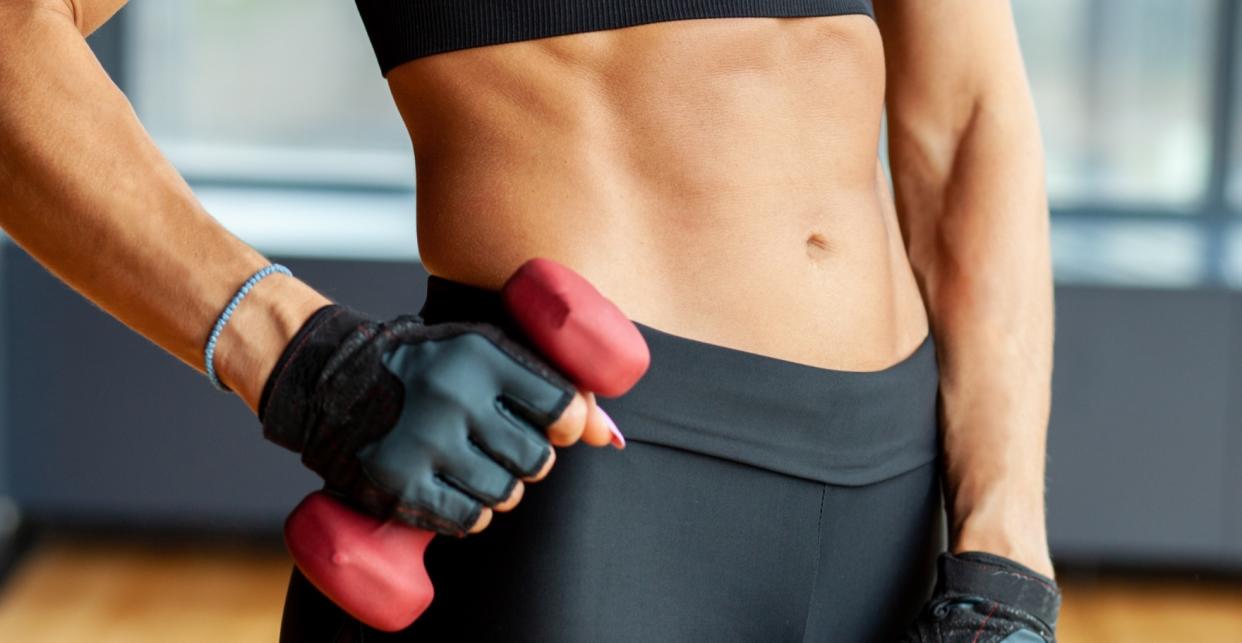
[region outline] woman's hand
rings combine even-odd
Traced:
[[[411,315],[380,323],[335,304],[317,311],[289,344],[269,379],[258,409],[266,437],[303,455],[304,463],[323,477],[327,485],[373,515],[456,536],[482,531],[490,522],[493,511],[511,510],[521,499],[525,484],[545,477],[554,462],[553,446],[568,446],[580,441],[599,447],[617,441],[615,428],[590,394],[583,394],[538,355],[507,336],[498,326],[480,323],[448,323],[428,325]]]

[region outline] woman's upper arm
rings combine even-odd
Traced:
[[[876,16],[884,44],[887,68],[887,96],[890,115],[903,119],[925,120],[940,125],[959,124],[975,110],[979,100],[1029,100],[1029,90],[1009,0],[876,0]]]
[[[875,11],[884,46],[887,71],[886,109],[889,137],[890,166],[899,198],[905,193],[906,200],[932,198],[925,190],[944,190],[955,171],[966,171],[962,164],[963,154],[975,154],[1007,148],[1009,154],[1039,155],[1039,126],[1008,0],[875,0]],[[971,172],[978,173],[980,168],[972,166]]]

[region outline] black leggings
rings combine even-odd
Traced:
[[[344,614],[294,570],[286,602],[281,641],[325,643],[413,641],[535,641],[550,643],[657,641],[886,642],[895,640],[931,592],[936,557],[945,543],[936,441],[936,364],[930,337],[913,355],[883,371],[859,373],[816,368],[679,337],[639,325],[652,350],[652,369],[631,394],[601,403],[630,439],[625,451],[578,446],[559,450],[556,467],[545,481],[530,486],[522,503],[511,513],[499,514],[484,533],[462,539],[437,537],[425,557],[437,594],[430,609],[408,630],[389,635],[363,626]],[[495,319],[487,293],[432,277],[423,317],[430,322],[453,318]]]

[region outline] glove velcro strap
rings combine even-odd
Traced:
[[[310,316],[286,346],[266,382],[260,400],[258,415],[267,439],[293,451],[300,453],[304,446],[312,413],[312,394],[328,360],[337,351],[342,340],[361,325],[368,322],[368,318],[345,306],[330,304],[319,309]]]
[[[1011,560],[983,552],[964,552],[960,554],[943,554],[939,561],[940,570],[938,594],[945,596],[983,596],[1021,610],[1040,620],[1052,632],[1055,628],[1061,602],[1061,594],[1053,580]]]

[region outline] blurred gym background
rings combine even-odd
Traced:
[[[1061,639],[1070,643],[1242,641],[1242,93],[1241,6],[1229,0],[1013,0],[1047,147],[1057,291],[1057,348],[1049,463],[1049,530],[1066,596]],[[289,563],[278,538],[282,518],[315,483],[292,455],[262,440],[257,422],[242,404],[132,333],[50,277],[7,240],[0,250],[0,559],[0,641],[274,641]],[[409,143],[351,3],[338,0],[136,0],[90,40],[101,61],[209,209],[237,234],[331,296],[379,316],[408,311],[421,304],[423,279],[416,252],[413,169]]]

